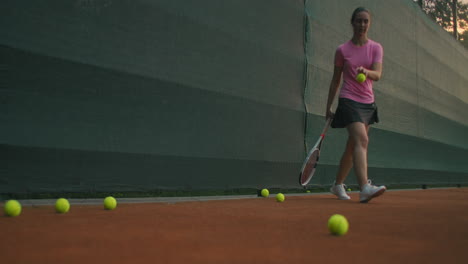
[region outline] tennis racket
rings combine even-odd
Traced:
[[[309,152],[303,164],[300,174],[299,178],[299,182],[302,187],[306,186],[312,178],[315,172],[318,161],[319,161],[320,149],[326,133],[330,125],[332,119],[328,118],[325,126],[319,138],[314,146]]]

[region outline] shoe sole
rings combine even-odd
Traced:
[[[377,197],[383,194],[386,190],[386,188],[381,190],[380,190],[372,195],[372,196],[365,200],[361,200],[360,203],[367,203],[372,199]]]
[[[330,193],[331,193],[336,196],[339,200],[349,200],[352,198],[350,197],[349,196],[345,198],[341,198],[336,194],[332,191],[330,189]]]

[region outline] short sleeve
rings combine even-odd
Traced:
[[[338,47],[335,53],[334,65],[339,67],[343,67],[344,65],[344,57],[342,52],[341,47]]]
[[[377,42],[373,49],[373,63],[383,63],[383,47],[378,43]]]

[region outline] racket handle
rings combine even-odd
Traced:
[[[331,118],[328,118],[326,122],[326,124],[322,132],[321,137],[324,138],[327,131],[331,124],[332,120]]]

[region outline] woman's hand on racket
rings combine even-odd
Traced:
[[[335,113],[334,113],[329,109],[328,108],[326,115],[326,120],[331,119],[333,119],[335,115]]]

